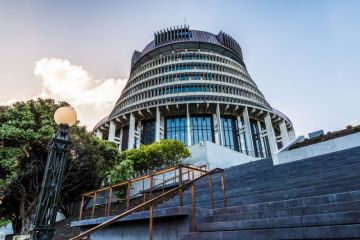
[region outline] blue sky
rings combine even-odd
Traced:
[[[182,1],[137,1],[36,1],[0,0],[0,102],[5,103],[41,96],[48,96],[69,101],[78,109],[81,122],[91,127],[109,112],[128,76],[131,56],[134,50],[141,50],[151,40],[155,31],[171,26],[184,24],[185,18],[191,29],[199,29],[216,33],[222,30],[233,36],[240,44],[243,50],[244,59],[250,74],[271,105],[285,113],[293,121],[297,134],[303,134],[320,129],[327,131],[340,129],[348,123],[360,120],[359,95],[360,84],[358,71],[360,67],[360,1],[228,1],[190,0]],[[58,72],[63,76],[65,72],[71,81],[62,81]]]

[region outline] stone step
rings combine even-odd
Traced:
[[[287,185],[286,183],[282,183],[287,186],[271,184],[270,185],[266,184],[265,186],[260,185],[261,187],[248,186],[242,187],[234,187],[226,185],[225,184],[227,195],[230,196],[236,191],[236,196],[240,191],[243,196],[248,195],[261,194],[273,191],[283,191],[296,189],[313,188],[324,186],[336,186],[340,184],[344,184],[348,183],[350,184],[354,182],[357,183],[359,178],[360,178],[360,174],[355,174],[355,175],[324,180],[311,183],[296,182],[296,184]],[[205,192],[206,196],[209,192],[209,184],[208,184],[202,188],[196,186],[197,194],[201,195]],[[222,192],[220,188],[213,185],[213,190],[215,193]],[[191,197],[191,194],[189,190],[184,191],[184,197]]]
[[[306,185],[307,184],[315,184],[318,182],[324,182],[324,181],[328,182],[336,178],[343,178],[360,176],[360,163],[358,167],[349,166],[349,167],[346,171],[342,171],[338,169],[332,174],[326,174],[307,176],[303,176],[291,178],[281,179],[283,178],[278,178],[274,174],[273,178],[265,181],[254,178],[251,182],[245,181],[241,178],[239,178],[235,181],[230,181],[225,179],[225,185],[227,189],[236,188],[251,188],[255,189],[262,188],[282,186],[289,186],[302,184]],[[208,189],[208,177],[201,182],[194,185],[199,189],[200,192]],[[220,189],[220,180],[213,177],[213,189]]]
[[[270,192],[262,194],[251,195],[247,196],[246,195],[242,196],[240,191],[236,197],[235,193],[226,197],[229,202],[234,202],[238,204],[238,205],[243,204],[255,203],[269,201],[279,201],[283,200],[300,198],[323,195],[345,191],[349,191],[360,190],[360,184],[354,183],[350,185],[331,186],[324,188],[316,189],[311,191],[307,191],[307,189],[295,189],[291,190],[274,192]],[[210,200],[209,195],[200,195],[195,192],[195,198],[196,206],[209,206]],[[221,193],[214,193],[214,203],[220,202],[222,203],[223,199]],[[191,198],[187,197],[183,198],[184,205],[191,205]],[[172,199],[167,202],[170,206],[173,202],[178,203],[178,197]],[[167,206],[165,202],[163,206]]]
[[[228,198],[241,196],[246,197],[261,195],[268,195],[272,193],[282,193],[283,195],[295,193],[309,192],[314,191],[319,191],[331,188],[335,188],[344,187],[351,190],[351,186],[355,189],[359,188],[358,180],[355,178],[360,179],[360,176],[349,179],[340,179],[336,182],[337,181],[332,181],[328,183],[324,183],[314,184],[314,186],[310,186],[308,185],[304,187],[302,186],[279,187],[275,189],[270,188],[262,190],[254,190],[234,189],[230,189],[226,188],[226,194]],[[210,190],[208,189],[204,191],[197,191],[196,192],[197,188],[195,188],[195,192],[198,197],[197,198],[198,201],[207,200],[209,199]],[[216,188],[213,192],[214,198],[222,198],[222,191]],[[191,193],[187,192],[183,194],[185,200],[191,200]]]
[[[289,200],[268,202],[247,204],[248,205],[240,205],[231,207],[215,209],[213,210],[214,214],[229,214],[240,213],[250,211],[278,211],[284,209],[303,207],[319,206],[320,205],[332,204],[348,202],[355,202],[360,201],[360,190],[356,191],[346,192],[316,196],[304,198],[291,199]]]
[[[360,175],[357,170],[360,172],[360,162],[355,165],[349,165],[345,167],[341,168],[336,168],[332,171],[321,172],[316,174],[294,176],[286,176],[287,183],[291,184],[296,183],[302,180],[308,183],[318,180],[324,180],[330,178],[334,178],[345,177],[355,173],[357,173]],[[284,184],[284,178],[280,177],[273,173],[266,179],[262,179],[255,176],[250,176],[246,179],[242,177],[238,176],[233,180],[229,179],[225,173],[225,182],[228,187],[231,186],[247,185],[256,187],[262,184],[268,185],[273,184]],[[195,184],[199,187],[208,185],[208,181],[207,178]],[[213,182],[215,185],[219,185],[220,181],[219,177],[215,175],[213,177]],[[316,171],[319,172],[319,170]]]
[[[308,176],[312,178],[330,176],[334,175],[338,175],[340,172],[344,174],[350,169],[353,168],[360,169],[360,161],[352,163],[347,163],[346,165],[342,164],[338,166],[332,166],[331,168],[327,168],[324,166],[317,168],[314,167],[305,171],[304,169],[298,170],[285,170],[281,169],[277,171],[275,167],[267,172],[260,171],[255,173],[250,173],[242,175],[235,173],[225,173],[225,180],[230,181],[236,180],[236,183],[240,178],[243,182],[247,182],[251,183],[255,180],[260,181],[285,178],[290,180]],[[219,179],[219,176],[214,175],[214,179]],[[325,169],[327,171],[319,171]]]
[[[360,190],[355,191],[350,191],[327,194],[320,195],[314,196],[291,199],[272,201],[260,201],[256,202],[252,201],[245,201],[239,197],[231,199],[227,199],[227,205],[230,212],[237,211],[237,210],[229,207],[237,206],[239,210],[241,207],[244,211],[249,210],[255,210],[259,211],[272,210],[284,208],[299,207],[317,205],[331,203],[350,201],[356,201],[360,200]],[[179,205],[179,199],[172,199],[172,200],[161,204],[156,207],[161,208],[165,208],[177,206]],[[223,200],[214,200],[214,208],[223,208]],[[196,204],[197,207],[210,208],[210,203],[204,203],[202,204]],[[227,209],[220,209],[225,213],[227,212]]]
[[[360,147],[337,152],[290,163],[272,166],[271,159],[266,159],[256,162],[233,167],[225,170],[225,184],[227,199],[227,208],[223,208],[223,199],[219,176],[213,175],[214,204],[215,208],[212,212],[212,215],[200,217],[197,232],[184,234],[181,239],[204,239],[208,240],[215,239],[338,239],[351,239],[360,238],[360,186],[357,181],[360,177]],[[209,185],[207,179],[203,179],[195,184],[196,208],[210,208]],[[164,208],[179,204],[178,196],[158,206]],[[191,206],[191,194],[188,190],[183,193],[184,206]]]
[[[315,226],[333,225],[346,224],[360,224],[360,211],[355,212],[347,212],[329,213],[312,215],[296,216],[273,218],[267,218],[250,220],[232,221],[216,222],[206,223],[202,223],[198,225],[197,231],[203,231],[207,232],[212,231],[232,231],[236,230],[257,229],[280,228],[298,227]]]
[[[235,240],[243,239],[250,240],[269,240],[288,239],[286,240],[295,239],[356,239],[360,238],[360,224],[349,224],[347,225],[316,226],[304,227],[283,228],[247,230],[231,231],[202,232],[189,233],[180,235],[182,240],[220,240],[218,239]]]
[[[243,196],[243,197],[256,195],[261,194],[265,194],[273,192],[289,192],[298,190],[301,191],[306,191],[322,189],[332,187],[342,186],[346,185],[350,186],[354,186],[356,189],[358,185],[357,183],[360,176],[351,176],[351,177],[332,179],[328,181],[314,182],[314,184],[304,184],[300,182],[296,185],[284,186],[280,186],[282,185],[277,186],[261,188],[252,189],[252,187],[229,188],[225,185],[227,197],[238,196]],[[197,199],[201,199],[203,195],[206,199],[210,192],[209,186],[207,186],[206,189],[202,188],[203,189],[196,188],[196,194],[201,197]],[[218,196],[222,197],[222,190],[218,188],[213,188],[214,196]],[[191,198],[191,194],[189,190],[183,193],[184,198]]]
[[[360,201],[353,201],[351,202],[345,202],[326,204],[310,206],[303,207],[285,208],[272,210],[260,211],[253,209],[250,211],[248,210],[244,211],[243,207],[240,210],[232,208],[233,212],[229,213],[226,211],[227,213],[220,212],[216,209],[218,211],[213,211],[213,215],[209,216],[203,218],[203,222],[207,223],[212,222],[218,222],[235,221],[246,220],[263,219],[285,217],[300,216],[331,213],[344,212],[360,211]]]

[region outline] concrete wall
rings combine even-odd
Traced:
[[[186,160],[185,163],[188,163],[197,165],[204,164],[208,165],[209,169],[212,169],[217,167],[222,168],[226,168],[253,161],[260,159],[253,157],[241,153],[211,142],[203,142],[191,146],[189,148],[192,154],[191,158]]]
[[[360,133],[353,134],[326,141],[311,145],[287,151],[283,151],[273,155],[273,159],[274,165],[276,165],[290,162],[308,158],[329,153],[343,150],[351,148],[360,146]]]
[[[92,234],[90,238],[92,240],[117,240],[121,239],[132,240],[149,240],[149,220],[136,220],[138,221],[116,223],[104,229],[99,230]],[[160,240],[173,240],[180,239],[180,233],[189,233],[189,216],[178,216],[174,217],[154,218],[153,227],[153,239]],[[89,228],[82,227],[81,231],[87,230]]]

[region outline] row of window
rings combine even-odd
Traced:
[[[130,78],[132,78],[137,75],[147,70],[148,69],[167,63],[172,62],[183,60],[203,60],[219,62],[224,64],[234,66],[232,67],[243,69],[243,66],[235,61],[232,60],[223,56],[216,54],[212,52],[198,51],[199,50],[190,51],[192,50],[185,51],[181,50],[181,51],[173,53],[168,53],[159,57],[158,58],[148,62],[137,69],[130,74]]]
[[[249,143],[246,143],[245,132],[240,132],[240,126],[243,125],[244,118],[240,117],[240,123],[236,116],[221,115],[220,119],[221,125],[221,136],[220,140],[222,145],[233,150],[245,153],[246,154],[251,154],[248,149]],[[190,115],[190,126],[191,144],[196,144],[203,141],[215,142],[213,115]],[[166,117],[164,123],[165,123],[164,130],[164,138],[176,140],[188,145],[187,119],[185,115],[178,116]],[[251,119],[250,123],[255,155],[257,157],[270,157],[270,152],[269,143],[267,137],[261,138],[259,126],[262,130],[266,129],[264,123]],[[141,144],[149,144],[155,141],[155,119],[142,121],[141,136]],[[123,134],[122,149],[126,149],[128,138],[128,126],[123,127]]]
[[[237,104],[245,106],[252,106],[261,108],[272,109],[268,104],[264,105],[259,103],[250,101],[243,99],[236,98],[228,96],[208,95],[192,95],[188,96],[184,96],[175,96],[153,100],[145,101],[141,103],[133,104],[129,105],[125,107],[120,107],[120,105],[117,105],[111,115],[112,116],[119,115],[135,111],[142,109],[145,109],[162,105],[171,104],[183,103],[190,102],[204,102],[202,103],[211,102],[220,103]]]
[[[220,74],[201,73],[199,74],[174,74],[161,77],[153,78],[147,80],[127,89],[121,94],[121,98],[118,100],[121,100],[132,94],[137,92],[143,89],[157,85],[171,82],[191,80],[204,80],[217,81],[224,82],[237,85],[251,90],[263,97],[262,93],[255,87],[247,82],[238,78],[228,76]]]
[[[220,140],[222,145],[230,149],[247,154],[251,154],[248,149],[249,143],[246,143],[245,132],[240,132],[240,126],[244,124],[244,119],[240,117],[240,123],[236,116],[225,115],[221,115],[220,119],[221,125],[221,136]],[[213,115],[190,115],[190,124],[191,144],[196,144],[203,141],[215,142]],[[165,117],[164,138],[176,140],[188,145],[187,119],[185,115],[179,116]],[[253,140],[254,152],[255,157],[260,157],[262,158],[271,156],[268,137],[261,137],[261,132],[266,129],[264,122],[250,119],[250,128]],[[155,140],[155,119],[141,121],[141,138],[140,140],[141,144],[152,144]],[[128,146],[129,126],[127,125],[122,128],[122,140],[121,149],[126,150]],[[275,135],[279,136],[280,132],[274,127]],[[134,143],[134,149],[137,145],[138,139],[136,137]],[[120,135],[118,130],[116,136]],[[279,149],[282,147],[280,142]],[[137,123],[136,126],[140,126]]]
[[[185,92],[212,92],[226,94],[230,94],[243,97],[266,105],[266,101],[262,98],[259,97],[255,94],[241,88],[235,88],[231,86],[222,85],[214,84],[176,84],[178,85],[173,85],[156,88],[145,91],[140,92],[131,96],[124,100],[119,104],[120,108],[123,108],[131,104],[145,99],[152,98],[160,96],[169,94],[173,94]]]
[[[161,74],[173,72],[183,70],[203,70],[223,72],[237,76],[239,76],[243,79],[251,84],[255,87],[257,86],[249,76],[238,69],[235,69],[231,67],[225,66],[215,63],[198,63],[194,62],[192,63],[179,63],[166,66],[159,67],[142,73],[134,78],[130,78],[127,84],[127,89],[139,82],[144,80]]]

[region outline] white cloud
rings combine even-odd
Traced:
[[[53,58],[43,58],[36,62],[35,67],[33,72],[36,77],[40,79],[42,88],[41,93],[35,96],[29,96],[22,93],[16,98],[4,100],[0,99],[0,105],[10,105],[18,101],[26,101],[30,99],[35,99],[39,97],[44,98],[52,98],[58,101],[65,101],[72,105],[76,110],[82,125],[86,125],[89,130],[99,121],[108,115],[112,109],[127,81],[126,79],[98,79],[94,77],[80,66],[74,65],[65,59]]]
[[[89,73],[80,66],[72,65],[67,59],[49,58],[43,58],[36,62],[34,73],[42,82],[42,90],[41,97],[49,97],[54,98],[57,100],[67,101],[74,106],[89,105],[98,108],[109,107],[113,105],[118,97],[126,83],[126,80],[120,79],[96,79]]]
[[[89,130],[99,121],[110,113],[114,105],[126,83],[126,79],[98,79],[94,77],[80,66],[74,65],[65,59],[51,58],[43,58],[37,61],[33,72],[36,77],[40,79],[42,88],[41,92],[36,96],[26,96],[25,94],[21,94],[15,99],[10,99],[0,102],[0,105],[9,105],[17,101],[25,101],[31,99],[35,99],[39,97],[46,98],[52,98],[58,101],[65,101],[72,105],[76,110],[82,125],[86,125]]]

